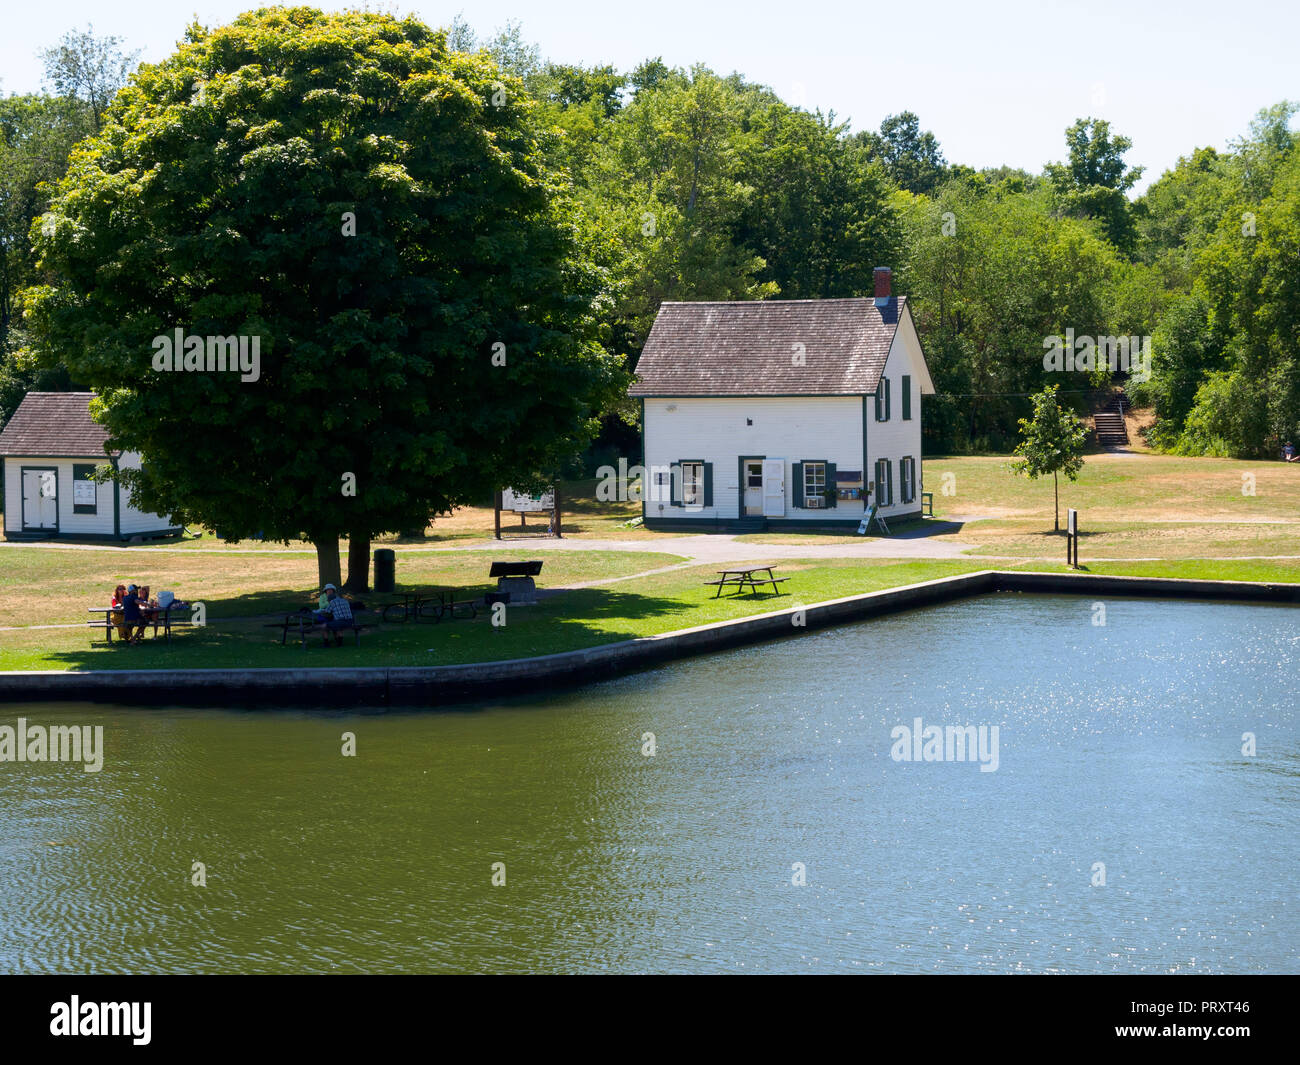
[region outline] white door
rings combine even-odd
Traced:
[[[55,471],[45,470],[24,470],[23,475],[23,527],[31,529],[55,529],[57,524],[57,480]]]
[[[762,512],[764,517],[780,517],[784,515],[785,505],[785,459],[764,459],[762,463],[763,481],[763,508]]]
[[[763,461],[759,459],[746,459],[743,463],[743,510],[745,516],[759,516],[763,514]]]

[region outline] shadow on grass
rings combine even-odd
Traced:
[[[79,670],[98,669],[200,669],[435,666],[538,656],[637,638],[653,632],[693,626],[717,618],[696,613],[715,601],[703,595],[677,599],[598,588],[572,590],[507,612],[504,625],[493,626],[490,612],[481,607],[475,619],[391,622],[363,632],[357,647],[350,633],[344,633],[344,647],[326,649],[318,632],[309,636],[305,650],[293,628],[282,646],[282,629],[263,620],[230,620],[258,614],[297,612],[299,592],[266,592],[221,601],[222,613],[211,617],[212,623],[202,628],[187,627],[174,632],[170,647],[160,636],[132,646],[104,643],[101,631],[91,646],[47,652],[42,668]],[[791,597],[763,594],[738,597],[747,604],[786,603]],[[680,616],[680,623],[661,623]]]

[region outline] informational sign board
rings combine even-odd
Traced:
[[[511,489],[503,489],[501,509],[518,513],[548,512],[554,510],[554,491],[538,494],[518,493]]]
[[[88,505],[92,506],[96,504],[96,483],[92,481],[78,480],[73,485],[74,505]]]
[[[1072,536],[1077,534],[1077,515],[1078,513],[1076,509],[1068,509],[1068,534]]]

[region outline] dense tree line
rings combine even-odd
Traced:
[[[449,48],[494,63],[510,93],[524,89],[532,102],[526,113],[547,166],[566,182],[574,238],[603,283],[596,305],[599,342],[632,369],[661,300],[822,298],[869,294],[873,266],[895,267],[895,291],[911,296],[939,396],[925,407],[927,449],[1010,449],[1033,394],[1051,383],[1076,407],[1114,378],[1107,366],[1061,373],[1043,366],[1051,337],[1151,337],[1151,379],[1128,379],[1129,392],[1159,415],[1150,439],[1161,448],[1188,454],[1272,455],[1284,439],[1300,436],[1300,162],[1289,102],[1266,109],[1227,151],[1197,148],[1134,200],[1140,171],[1124,162],[1131,142],[1100,119],[1083,116],[1065,131],[1064,157],[1034,174],[1005,167],[978,171],[947,160],[935,138],[910,111],[887,117],[876,130],[854,131],[836,116],[794,107],[739,74],[720,75],[703,66],[677,70],[652,57],[630,71],[546,62],[513,25],[482,41],[460,20],[448,30]],[[38,281],[32,238],[76,141],[94,130],[127,68],[117,42],[72,35],[46,56],[52,93],[0,99],[0,417],[10,413],[25,388],[72,384],[61,366],[29,356],[18,305],[23,288]],[[604,410],[605,438],[626,447],[635,411],[618,405]]]

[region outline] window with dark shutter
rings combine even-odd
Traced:
[[[911,401],[912,393],[910,376],[904,375],[901,380],[902,402],[902,420],[911,420],[912,416],[912,405]]]

